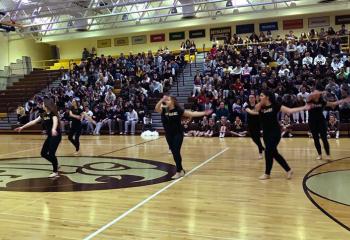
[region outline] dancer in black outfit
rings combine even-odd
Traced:
[[[72,106],[69,112],[69,115],[71,120],[71,124],[70,131],[68,137],[69,141],[74,145],[76,152],[73,154],[77,155],[79,154],[80,146],[80,138],[82,130],[82,120],[83,118],[91,122],[96,125],[96,122],[89,116],[87,114],[80,105],[79,100],[75,98],[72,102]]]
[[[262,144],[261,139],[261,125],[259,120],[259,116],[257,115],[248,114],[247,117],[248,129],[250,136],[254,143],[258,146],[259,154],[259,159],[263,159],[263,155],[262,154],[265,149]],[[245,109],[255,110],[256,101],[256,97],[254,95],[250,95],[246,107],[245,105]]]
[[[68,137],[69,141],[74,145],[75,149],[76,150],[75,155],[79,155],[80,145],[80,137],[82,129],[82,124],[81,119],[82,121],[84,111],[83,110],[80,106],[80,105],[77,99],[72,100],[72,106],[70,110],[69,114],[71,121],[71,126],[70,131]]]
[[[177,171],[173,178],[176,179],[184,176],[185,172],[182,166],[181,148],[184,136],[184,131],[183,127],[181,123],[182,116],[191,118],[196,117],[202,117],[206,115],[210,115],[212,113],[212,109],[205,112],[194,112],[186,111],[179,106],[175,98],[170,96],[165,96],[156,104],[155,111],[161,113],[161,117],[165,132],[166,139],[170,149],[173,155],[174,160],[176,164]]]
[[[308,98],[308,103],[312,105],[312,109],[309,110],[309,120],[308,124],[311,132],[318,155],[315,160],[322,160],[322,152],[321,148],[320,139],[321,137],[326,154],[326,160],[331,160],[329,143],[327,137],[327,121],[323,113],[323,112],[326,107],[330,107],[335,108],[336,106],[349,101],[349,97],[335,102],[330,102],[325,100],[323,95],[327,93],[322,91],[322,86],[316,86],[316,90],[311,93]]]
[[[53,172],[49,176],[49,178],[54,178],[59,176],[58,171],[58,163],[57,159],[56,154],[57,149],[61,141],[61,136],[59,120],[57,109],[55,104],[52,99],[44,98],[43,109],[46,111],[37,118],[21,127],[15,129],[15,131],[20,132],[24,129],[36,124],[42,121],[43,123],[43,127],[46,131],[47,135],[47,138],[44,143],[41,152],[41,156],[51,162],[53,168]]]
[[[287,179],[291,179],[293,172],[286,161],[280,153],[278,152],[277,147],[280,141],[281,137],[281,132],[279,123],[278,118],[278,114],[280,111],[284,113],[290,114],[301,111],[307,110],[311,107],[308,104],[302,107],[294,108],[289,108],[280,104],[276,103],[275,94],[268,90],[264,90],[260,95],[260,103],[256,104],[255,110],[245,109],[250,114],[255,115],[259,115],[262,124],[263,134],[263,139],[266,147],[265,152],[265,158],[266,166],[265,173],[258,179],[263,180],[270,179],[270,176],[273,164],[273,159],[275,159],[283,168],[287,173]]]

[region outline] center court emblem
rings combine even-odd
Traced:
[[[135,187],[155,184],[172,180],[171,177],[176,171],[176,167],[170,164],[160,162],[151,160],[128,158],[100,157],[66,157],[59,157],[61,177],[54,179],[49,179],[48,176],[51,172],[51,164],[38,157],[29,158],[3,159],[0,160],[0,191],[44,192],[66,192],[79,191],[102,190]]]

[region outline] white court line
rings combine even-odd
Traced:
[[[35,148],[29,149],[18,151],[13,152],[4,154],[0,154],[1,158],[3,156],[11,155],[19,153],[21,153],[25,152],[40,149],[37,147]]]
[[[187,173],[184,178],[180,178],[173,181],[169,184],[164,187],[153,194],[125,212],[121,215],[105,225],[100,228],[88,236],[83,239],[85,240],[89,240],[93,238],[110,227],[124,218],[128,215],[144,205],[145,204],[166,190],[186,177],[190,175],[200,168],[216,158],[217,157],[227,151],[229,149],[228,147],[211,157],[205,161],[198,165]]]

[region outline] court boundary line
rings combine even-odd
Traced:
[[[146,141],[145,141],[135,144],[134,145],[125,147],[118,149],[105,153],[97,155],[99,157],[107,155],[120,151],[135,147],[141,145],[151,142],[156,141],[163,138],[164,137],[158,137],[158,138]]]
[[[12,152],[8,153],[0,154],[0,160],[1,160],[3,156],[11,155],[14,154],[21,153],[29,151],[31,151],[35,150],[40,149],[40,147],[36,147],[34,148],[28,149]]]
[[[321,164],[315,167],[308,171],[304,177],[302,182],[302,186],[304,193],[311,203],[325,215],[339,225],[348,231],[350,231],[350,227],[349,227],[346,225],[336,217],[331,214],[326,210],[311,196],[310,192],[314,195],[313,191],[308,188],[307,183],[308,179],[318,174],[312,175],[310,176],[311,173],[321,167],[325,165],[327,165],[350,158],[350,157],[344,157],[342,158],[336,159],[332,161]],[[329,200],[324,198],[319,196],[320,195],[316,194],[315,195],[323,199],[328,200]],[[331,200],[330,200],[331,202],[335,202]]]
[[[226,147],[226,148],[217,153],[203,162],[192,169],[182,178],[177,179],[173,181],[148,197],[140,202],[136,205],[117,217],[108,223],[104,225],[83,239],[88,240],[92,239],[113,225],[120,221],[127,216],[147,203],[163,192],[165,191],[180,181],[184,179],[193,173],[200,168],[213,160],[228,150],[229,150],[229,147]]]

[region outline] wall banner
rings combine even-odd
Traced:
[[[246,24],[242,25],[237,25],[236,28],[236,34],[240,34],[253,33],[255,30],[254,24]]]
[[[308,21],[308,27],[311,28],[321,27],[330,26],[330,18],[329,16],[326,16],[322,17],[317,17],[309,18]]]
[[[200,29],[198,30],[190,30],[189,33],[189,38],[204,38],[206,34],[205,29]]]
[[[283,30],[300,29],[304,28],[303,27],[303,19],[294,19],[292,20],[283,20]]]
[[[335,24],[338,25],[346,24],[350,24],[350,15],[341,15],[339,16],[335,16]]]
[[[216,40],[229,40],[231,37],[231,27],[222,27],[220,28],[211,28],[210,31],[210,39],[211,41]]]
[[[165,34],[163,33],[161,34],[156,34],[150,35],[150,42],[164,42],[165,40]]]
[[[127,37],[121,37],[119,38],[114,38],[114,46],[124,46],[129,45],[129,38]]]
[[[111,47],[111,39],[105,39],[101,40],[97,40],[97,48],[104,48]]]
[[[273,31],[278,30],[278,22],[270,22],[266,23],[260,23],[259,26],[259,30],[262,31]]]
[[[139,36],[133,36],[132,39],[132,45],[142,44],[146,44],[147,42],[147,36],[145,35],[141,35]]]
[[[169,39],[170,41],[177,40],[184,40],[185,38],[185,32],[173,32],[169,33]]]

